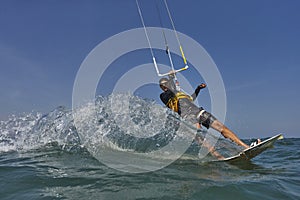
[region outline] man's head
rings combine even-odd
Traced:
[[[160,88],[165,91],[168,90],[169,86],[168,85],[169,80],[166,78],[161,78],[159,81]]]

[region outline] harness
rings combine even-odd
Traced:
[[[185,98],[191,101],[193,101],[193,98],[190,96],[182,92],[177,92],[174,97],[170,98],[167,103],[166,106],[167,104],[167,108],[168,107],[174,111],[178,113],[179,109],[179,99],[183,99]]]

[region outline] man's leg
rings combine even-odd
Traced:
[[[228,138],[237,144],[246,148],[249,148],[249,146],[240,140],[235,133],[234,133],[223,124],[219,121],[218,120],[214,120],[211,125],[212,128],[218,131],[226,138]]]
[[[195,138],[195,140],[199,143],[197,144],[202,145],[206,148],[207,148],[211,155],[215,156],[216,158],[220,160],[223,159],[224,159],[224,157],[216,151],[216,149],[211,145],[204,139],[204,140],[200,138],[200,137],[196,135]],[[195,125],[197,129],[200,129],[201,127],[200,123],[196,123]]]

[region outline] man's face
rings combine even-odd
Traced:
[[[167,84],[160,84],[160,88],[164,91],[167,91],[168,89],[169,88],[165,85]]]

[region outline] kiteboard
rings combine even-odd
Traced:
[[[267,139],[256,145],[248,148],[244,150],[238,154],[237,155],[225,158],[218,161],[222,161],[232,163],[239,163],[247,161],[249,161],[253,158],[260,154],[266,150],[272,147],[275,142],[280,139],[284,139],[283,138],[282,134],[277,134],[279,135],[276,135]]]

